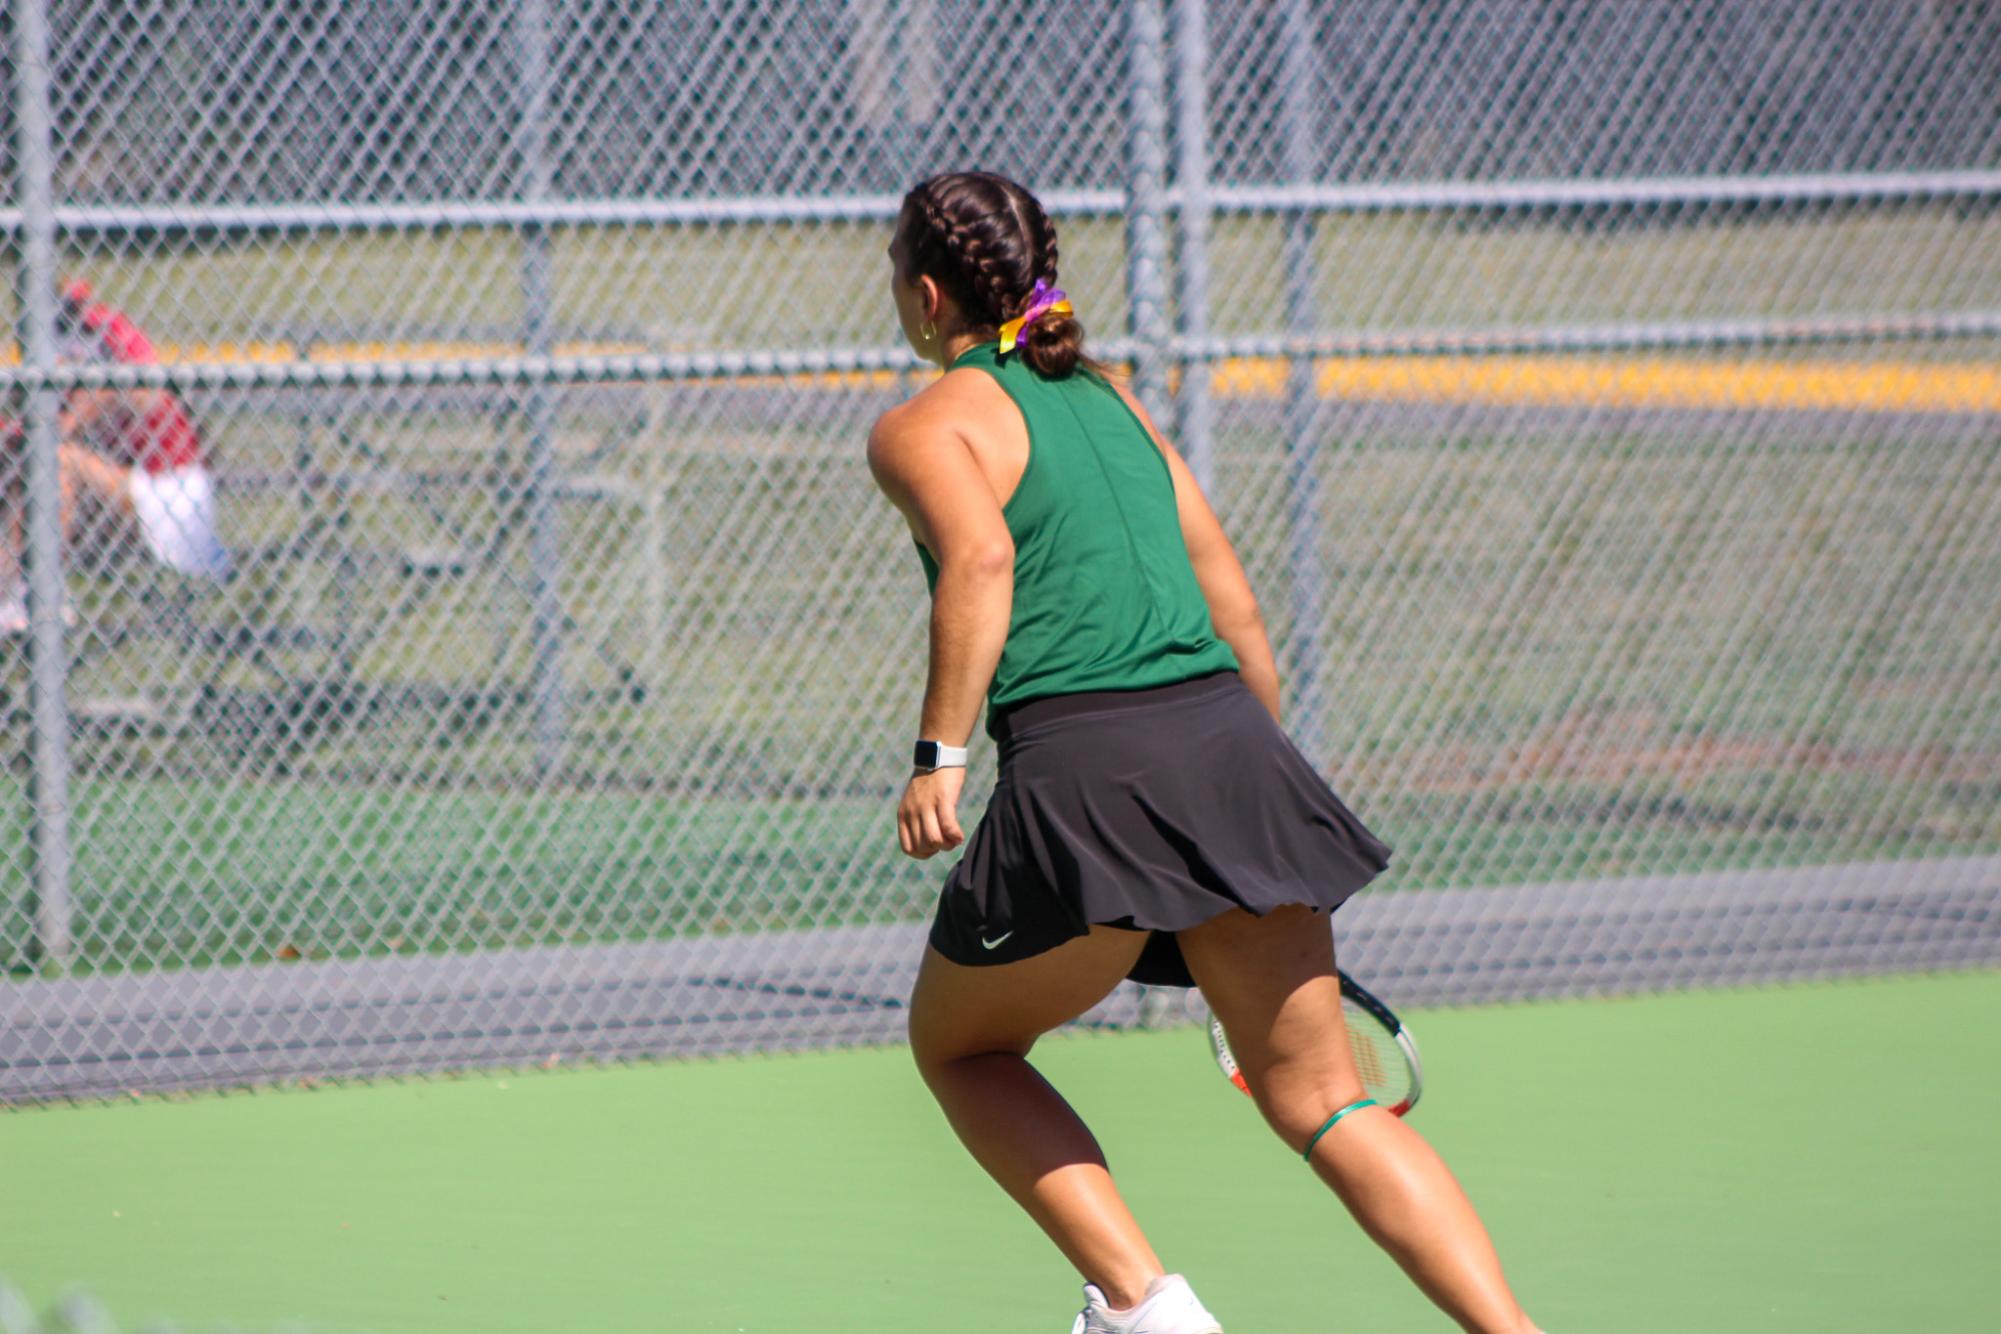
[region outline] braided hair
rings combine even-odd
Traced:
[[[1059,252],[1054,224],[1034,196],[1018,183],[993,173],[969,172],[935,176],[917,185],[905,196],[899,221],[906,280],[921,274],[932,278],[953,297],[971,329],[993,329],[1025,312],[1037,281],[1056,287]],[[1081,364],[1096,366],[1082,355],[1083,329],[1074,316],[1046,312],[1022,329],[1019,345],[1024,361],[1041,375],[1056,378],[1067,376]]]

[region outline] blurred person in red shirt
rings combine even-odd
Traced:
[[[61,525],[66,540],[75,538],[85,508],[111,526],[135,533],[152,556],[183,574],[219,580],[228,574],[231,560],[216,534],[213,486],[197,426],[180,397],[168,389],[75,389],[66,396],[60,424]],[[153,343],[127,314],[97,299],[89,282],[73,278],[63,283],[58,310],[59,359],[65,364],[148,365],[159,362]],[[0,633],[20,632],[26,624],[18,562],[22,539],[19,498],[23,462],[17,427],[10,427],[16,437],[1,446],[8,548],[0,563]]]
[[[163,563],[185,574],[218,579],[229,573],[229,557],[215,534],[213,487],[197,426],[180,396],[167,389],[73,390],[65,404],[63,470],[70,492],[88,495],[106,511],[134,524],[148,549]],[[160,360],[150,338],[123,312],[97,299],[88,283],[76,278],[64,283],[58,319],[65,362],[149,366]]]

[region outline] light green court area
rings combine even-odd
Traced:
[[[319,1331],[709,1331],[726,1334],[1067,1331],[1078,1286],[1061,1259],[958,1149],[899,1050],[877,1050],[24,1110],[0,1116],[0,1267],[40,1305],[71,1281],[89,1284],[126,1325],[164,1314],[193,1326],[305,1318]],[[1991,1331],[2001,1300],[1992,1251],[2001,1230],[2001,1139],[1992,1130],[2001,1072],[1992,1056],[2001,971],[1781,988],[1415,1013],[1431,1085],[1413,1120],[1446,1154],[1485,1213],[1529,1307],[1552,1332]],[[1213,1071],[1197,1030],[1051,1039],[1037,1059],[1090,1120],[1165,1260],[1190,1275],[1233,1334],[1424,1331],[1447,1328]]]

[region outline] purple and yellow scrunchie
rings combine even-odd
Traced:
[[[1000,326],[999,355],[1005,356],[1014,350],[1025,327],[1047,312],[1071,316],[1075,313],[1064,291],[1050,287],[1048,283],[1038,279],[1031,293],[1029,303],[1020,316],[1006,322]]]

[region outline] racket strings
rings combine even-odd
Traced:
[[[1365,1032],[1352,1025],[1349,1030],[1349,1043],[1359,1077],[1368,1088],[1373,1090],[1383,1087],[1389,1078],[1383,1055]]]
[[[1411,1092],[1412,1082],[1407,1057],[1393,1035],[1372,1016],[1358,1007],[1344,1006],[1350,1048],[1358,1076],[1368,1094],[1389,1107],[1401,1103]]]

